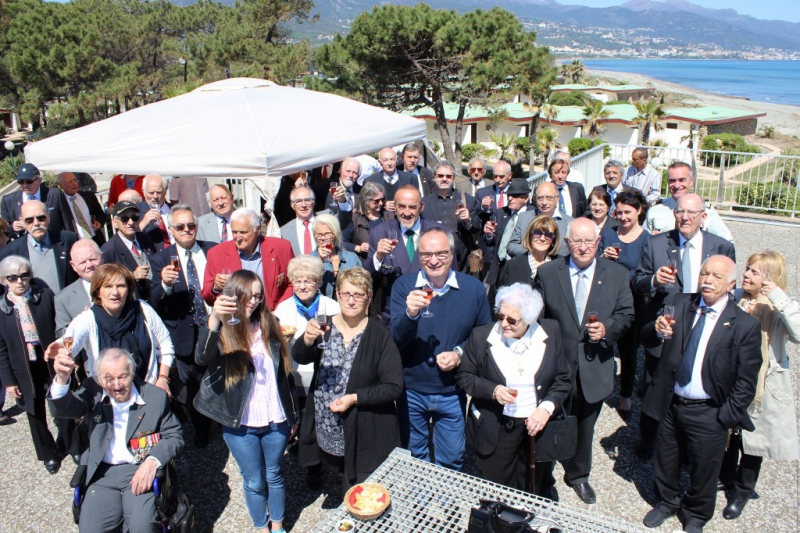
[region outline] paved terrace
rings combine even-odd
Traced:
[[[35,456],[25,416],[17,414],[18,423],[0,428],[0,464],[0,532],[77,532],[70,513],[71,493],[68,483],[75,468],[70,460],[65,461],[60,473],[50,476]],[[595,437],[594,469],[591,480],[598,494],[598,504],[586,507],[561,480],[561,468],[557,467],[557,487],[562,503],[626,520],[638,526],[654,500],[652,467],[638,460],[634,453],[638,432],[635,414],[627,425],[615,412],[619,396],[615,393],[607,402],[599,420]],[[198,531],[236,532],[252,530],[244,501],[238,469],[217,430],[207,450],[196,450],[189,443],[178,460],[181,485],[197,508]],[[761,498],[748,504],[741,518],[732,522],[722,520],[721,513],[725,503],[724,498],[718,498],[715,517],[705,529],[710,533],[753,531],[800,532],[800,462],[780,463],[767,460],[764,464],[758,486]],[[287,494],[286,530],[302,533],[311,532],[330,509],[336,507],[341,501],[331,475],[326,477],[319,492],[310,492],[305,488],[304,474],[298,467],[294,456],[286,455]],[[789,294],[800,298],[800,227],[787,227],[738,221],[727,221],[736,239],[740,271],[750,253],[769,248],[783,251],[791,265],[789,272]],[[657,530],[666,533],[680,530],[679,522],[674,517]],[[793,357],[792,370],[797,385],[798,363]],[[792,345],[789,354],[796,356],[798,350]],[[6,407],[12,409],[13,402],[8,400]],[[473,471],[472,461],[468,461],[468,469]],[[193,442],[189,433],[186,442]]]

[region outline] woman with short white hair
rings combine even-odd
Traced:
[[[328,214],[317,214],[312,225],[312,233],[317,243],[317,249],[310,255],[318,257],[323,261],[324,272],[322,278],[321,293],[330,298],[335,298],[335,292],[336,278],[340,272],[351,268],[364,266],[362,261],[355,253],[342,248],[342,233],[340,223],[335,216]]]
[[[549,497],[553,486],[552,463],[537,463],[535,486],[530,486],[529,479],[530,438],[540,433],[553,415],[560,412],[572,386],[571,372],[562,347],[558,322],[539,318],[544,306],[541,294],[528,284],[516,283],[499,289],[495,301],[497,322],[476,328],[470,336],[456,375],[457,385],[472,397],[467,423],[467,437],[477,452],[478,464],[485,479],[517,489]]]

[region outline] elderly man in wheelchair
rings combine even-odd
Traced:
[[[132,355],[120,348],[109,348],[100,353],[94,364],[94,377],[86,379],[79,390],[70,393],[69,383],[75,364],[69,352],[61,346],[55,358],[54,369],[57,374],[48,396],[51,412],[55,417],[78,419],[85,417],[89,425],[90,447],[83,453],[80,465],[71,485],[84,487],[79,523],[80,531],[86,533],[124,530],[132,532],[161,532],[156,506],[156,496],[152,490],[157,471],[174,459],[184,442],[181,424],[170,408],[166,391],[136,378],[136,363]]]

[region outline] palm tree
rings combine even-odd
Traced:
[[[534,148],[538,133],[538,126],[542,115],[551,123],[558,115],[558,109],[549,103],[549,99],[552,92],[548,86],[537,94],[526,107],[536,109],[532,116],[529,129],[530,149],[529,159],[531,171],[533,169],[534,153]]]
[[[585,75],[585,66],[580,60],[574,60],[568,64],[562,64],[560,72],[566,83],[581,83]]]
[[[490,135],[490,139],[498,148],[500,152],[498,159],[501,160],[505,159],[512,164],[516,162],[518,158],[518,155],[516,146],[517,136],[513,134],[505,134],[507,133],[498,134],[494,133]]]
[[[537,140],[538,146],[542,153],[544,158],[544,169],[548,167],[550,153],[562,146],[556,142],[559,134],[556,130],[550,128],[546,128],[537,132]]]
[[[597,136],[606,128],[602,125],[602,121],[610,117],[612,112],[608,109],[605,108],[602,101],[593,99],[593,100],[586,102],[582,111],[584,118],[582,122],[583,126],[588,126],[588,134],[591,139],[595,140]]]
[[[666,114],[663,106],[654,100],[642,101],[640,101],[634,104],[638,114],[631,122],[636,125],[643,125],[642,137],[639,143],[645,145],[649,143],[651,127],[654,131],[658,132],[663,129],[659,122]]]

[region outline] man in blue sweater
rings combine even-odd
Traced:
[[[406,390],[398,405],[403,442],[416,458],[429,460],[428,423],[432,418],[434,431],[435,463],[455,470],[461,470],[465,445],[464,394],[455,387],[455,371],[461,361],[462,346],[474,328],[491,322],[489,303],[482,283],[476,278],[450,269],[455,246],[453,234],[445,228],[433,227],[422,231],[419,240],[419,254],[422,270],[401,276],[394,284],[391,297],[391,330],[402,357]],[[432,289],[429,297],[424,289]]]

